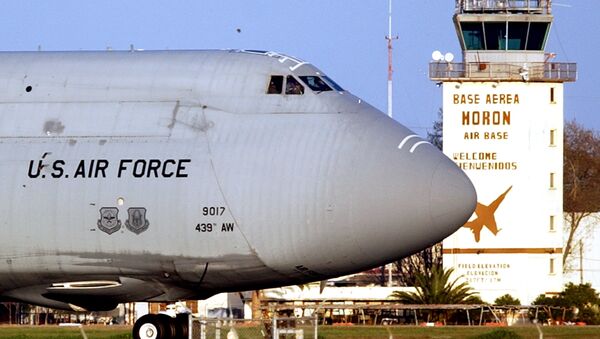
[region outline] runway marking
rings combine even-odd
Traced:
[[[421,141],[416,143],[412,146],[412,147],[409,152],[412,153],[416,150],[417,147],[423,144],[429,144],[429,142],[425,141]]]
[[[404,138],[401,142],[398,147],[398,149],[402,149],[402,148],[406,143],[409,140],[413,138],[418,137],[418,135],[414,134],[413,135],[409,135]]]

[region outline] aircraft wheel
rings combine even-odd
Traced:
[[[134,339],[171,339],[173,333],[169,324],[161,315],[147,314],[138,319],[134,325],[132,332]],[[169,318],[169,317],[165,315],[163,316]]]
[[[165,330],[163,339],[170,339],[174,338],[179,339],[178,335],[177,337],[178,332],[177,327],[178,329],[178,324],[175,318],[172,317],[165,314],[158,314],[157,316],[158,320],[163,326]]]
[[[190,315],[188,314],[177,314],[175,321],[176,323],[176,333],[177,333],[175,337],[178,338],[187,339],[188,337],[189,325],[188,320]]]

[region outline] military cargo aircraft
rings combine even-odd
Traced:
[[[0,215],[0,298],[61,309],[86,310],[108,310],[123,302],[144,301],[162,302],[205,298],[220,292],[248,290],[318,281],[375,267],[411,254],[445,238],[466,222],[476,206],[476,194],[470,181],[456,165],[425,140],[344,89],[312,65],[296,58],[272,52],[227,50],[221,51],[68,52],[0,52]],[[171,338],[167,316],[146,315],[134,327],[134,338]]]

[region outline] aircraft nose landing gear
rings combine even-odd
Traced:
[[[135,324],[132,331],[133,337],[135,339],[182,339],[187,338],[188,329],[187,314],[181,314],[174,318],[165,314],[147,314],[138,319]]]
[[[140,327],[139,331],[139,337],[143,338],[152,339],[156,339],[158,335],[158,330],[157,328],[154,324],[146,323]]]

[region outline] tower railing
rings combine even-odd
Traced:
[[[547,14],[551,14],[551,0],[456,0],[456,11],[458,14],[469,13],[522,13]]]
[[[521,64],[499,63],[479,62],[461,63],[431,62],[429,65],[429,75],[432,80],[437,81],[520,81],[543,82],[573,82],[577,80],[577,63],[542,62]]]

